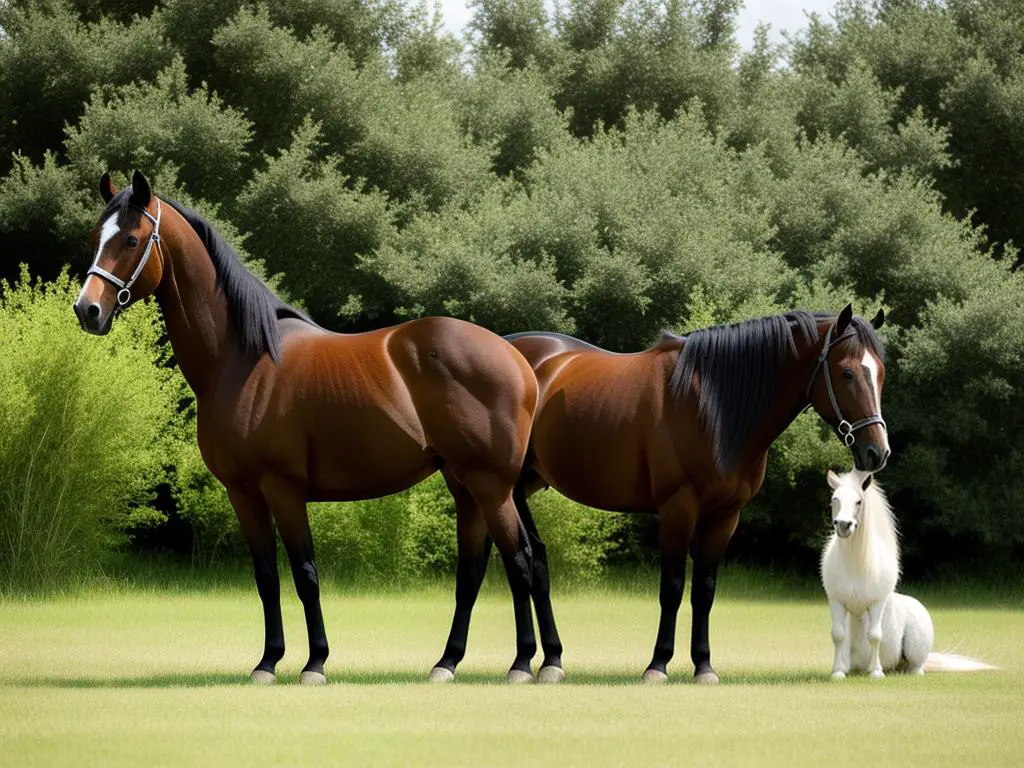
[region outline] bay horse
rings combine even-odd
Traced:
[[[882,345],[875,332],[885,320],[881,310],[869,324],[846,307],[836,316],[798,311],[695,331],[685,336],[666,335],[650,349],[635,354],[614,354],[568,336],[552,333],[522,333],[507,337],[528,360],[538,377],[540,396],[524,472],[513,497],[529,538],[534,569],[531,587],[544,653],[541,681],[561,680],[561,645],[551,608],[546,553],[526,501],[530,494],[548,485],[578,503],[605,510],[657,514],[659,522],[661,616],[653,656],[643,680],[663,683],[674,651],[676,620],[683,593],[687,552],[693,560],[691,655],[698,683],[715,683],[719,680],[711,665],[708,622],[715,592],[718,566],[743,509],[763,484],[768,448],[798,414],[811,405],[851,450],[857,467],[867,471],[882,470],[891,451],[880,407],[885,372]]]
[[[510,495],[521,471],[537,399],[536,378],[523,356],[501,337],[468,322],[447,318],[423,318],[377,331],[347,335],[328,332],[279,299],[246,269],[225,241],[197,213],[153,194],[145,175],[135,171],[130,186],[116,191],[108,173],[100,179],[100,193],[107,206],[93,232],[96,257],[73,308],[83,329],[93,334],[107,334],[116,315],[151,294],[160,306],[175,359],[196,398],[198,442],[205,464],[226,489],[253,560],[256,585],[264,609],[265,652],[250,676],[255,682],[272,683],[284,649],[276,553],[275,525],[286,549],[309,635],[309,658],[299,679],[306,684],[324,683],[328,646],[320,604],[319,579],[306,507],[308,501],[365,499],[404,490],[440,469],[456,503],[459,552],[474,552],[492,538],[505,562],[515,609],[518,652],[509,679],[523,679],[535,649],[530,603],[528,544]],[[450,655],[464,653],[469,616],[457,611],[449,639]],[[459,563],[464,585],[467,561]]]

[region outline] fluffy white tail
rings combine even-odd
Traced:
[[[957,654],[941,653],[929,653],[924,666],[925,672],[974,672],[999,669],[997,667],[990,665],[979,660]]]

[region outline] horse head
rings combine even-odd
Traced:
[[[161,209],[159,200],[152,192],[148,181],[142,173],[135,171],[130,186],[118,191],[107,173],[100,180],[100,193],[107,206],[93,230],[92,237],[96,249],[94,261],[73,307],[81,327],[89,333],[103,335],[109,332],[114,316],[131,304],[154,293],[162,280],[164,272],[163,258],[159,246]]]
[[[863,495],[873,481],[873,475],[869,473],[862,473],[855,471],[846,474],[841,477],[829,470],[827,474],[828,483],[833,490],[831,501],[831,512],[832,522],[836,535],[845,539],[852,535],[860,524],[863,505]]]
[[[880,310],[870,323],[853,316],[851,305],[847,305],[828,329],[807,393],[808,400],[818,413],[837,433],[852,453],[856,468],[863,472],[877,472],[884,468],[890,453],[886,426],[881,414],[881,397],[886,369],[881,354],[881,346],[874,332],[884,324],[884,311]]]

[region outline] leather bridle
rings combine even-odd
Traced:
[[[156,198],[156,205],[157,213],[155,218],[146,209],[139,206],[131,206],[140,210],[143,215],[153,223],[153,229],[139,263],[128,280],[124,281],[95,263],[88,270],[87,275],[94,274],[110,282],[118,288],[117,297],[117,306],[114,311],[119,311],[131,301],[131,288],[141,274],[147,263],[154,247],[158,247],[160,241],[159,228],[161,215],[160,198]]]

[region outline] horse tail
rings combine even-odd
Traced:
[[[994,670],[999,668],[977,659],[957,654],[932,652],[928,655],[923,668],[925,672],[974,672]]]

